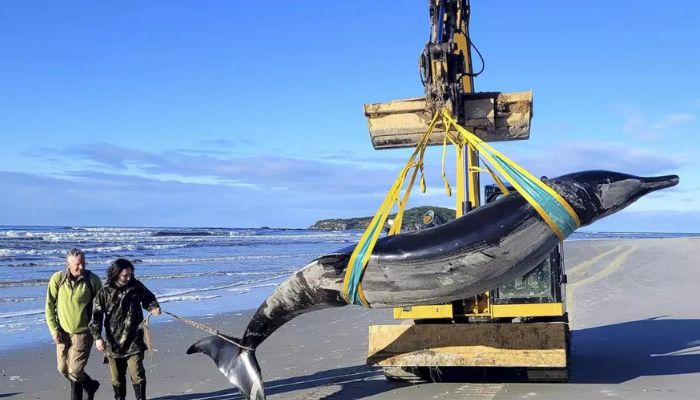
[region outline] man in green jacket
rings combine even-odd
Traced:
[[[70,381],[71,389],[71,400],[83,400],[83,389],[87,395],[88,400],[92,400],[99,386],[99,382],[92,379],[83,371],[85,367],[89,357],[93,340],[88,328],[91,315],[93,298],[102,285],[99,277],[85,268],[86,264],[84,252],[75,248],[68,251],[66,258],[66,270],[55,272],[51,277],[48,284],[45,309],[46,321],[50,332],[57,349],[57,367],[59,372]]]

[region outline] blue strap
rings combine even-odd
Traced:
[[[363,273],[364,267],[362,260],[372,241],[371,239],[378,228],[380,219],[378,219],[372,227],[371,230],[372,234],[368,236],[368,240],[357,245],[361,247],[354,261],[354,265],[348,266],[351,268],[350,277],[350,283],[348,289],[348,297],[354,305],[364,305],[359,298],[357,288],[360,282]]]
[[[569,213],[560,202],[543,189],[512,167],[497,155],[493,158],[500,164],[503,169],[507,170],[510,176],[541,206],[554,222],[564,237],[568,237],[578,227],[575,221]]]

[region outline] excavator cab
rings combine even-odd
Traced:
[[[495,305],[530,304],[564,304],[566,277],[563,262],[563,249],[561,244],[551,250],[548,257],[529,273],[511,282],[490,291],[490,302]],[[503,196],[501,189],[496,185],[485,185],[484,192],[487,205]],[[568,316],[563,311],[560,315],[550,315],[545,318],[555,319],[566,321]],[[513,187],[508,187],[509,191],[514,191]]]

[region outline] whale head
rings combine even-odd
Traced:
[[[582,226],[588,225],[599,219],[606,217],[628,206],[641,197],[651,192],[674,186],[679,183],[679,176],[671,175],[655,177],[640,177],[617,172],[596,170],[573,173],[555,178],[546,182],[555,190],[564,197],[579,217]]]

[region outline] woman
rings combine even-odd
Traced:
[[[107,270],[107,282],[98,292],[94,300],[92,317],[89,327],[97,349],[105,354],[108,359],[112,385],[114,390],[115,399],[124,400],[126,396],[126,371],[128,367],[135,394],[136,400],[146,400],[146,379],[143,365],[144,353],[147,348],[143,336],[143,330],[138,327],[144,319],[142,309],[146,309],[154,315],[159,316],[161,311],[155,296],[141,282],[134,278],[134,265],[129,261],[121,258],[114,261]],[[105,329],[106,344],[101,335],[103,324]]]

